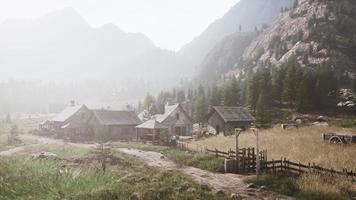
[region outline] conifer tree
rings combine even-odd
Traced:
[[[221,92],[218,87],[219,86],[215,85],[212,88],[212,90],[210,98],[210,102],[209,102],[211,106],[217,106],[221,105],[221,101],[222,97],[221,96]]]
[[[200,85],[198,89],[197,97],[195,102],[194,117],[196,122],[202,123],[206,122],[207,115],[208,109],[207,100],[205,94],[204,88]]]
[[[247,85],[247,102],[249,106],[250,106],[254,113],[255,113],[258,100],[259,96],[259,78],[258,73],[250,73]]]
[[[237,106],[239,105],[240,95],[240,89],[237,81],[235,77],[236,76],[232,76],[230,81],[229,81],[225,87],[224,94],[224,105],[227,106]]]

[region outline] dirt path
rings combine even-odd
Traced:
[[[37,146],[43,144],[53,144],[61,146],[69,145],[82,148],[95,148],[96,144],[73,143],[68,143],[58,139],[49,138],[33,135],[20,135],[20,139],[24,141],[28,141],[29,143],[22,146],[12,148],[7,150],[1,151],[0,152],[0,156],[9,156],[18,154],[26,150],[26,147],[30,147]]]
[[[198,183],[201,185],[205,185],[217,191],[222,191],[229,194],[238,194],[241,198],[245,199],[260,200],[282,200],[286,199],[290,200],[295,199],[285,196],[281,195],[258,188],[248,188],[246,183],[244,182],[245,176],[234,174],[228,174],[214,173],[204,170],[192,167],[179,168],[183,173],[191,177]],[[134,149],[120,148],[119,150],[127,154],[132,155],[141,159],[145,161],[150,166],[155,167],[159,167],[165,169],[171,169],[176,167],[176,165],[162,154],[157,152],[145,151]]]

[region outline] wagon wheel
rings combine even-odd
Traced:
[[[344,142],[341,140],[342,139],[336,136],[332,137],[331,137],[329,141],[330,144],[341,144]]]

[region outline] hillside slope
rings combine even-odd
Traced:
[[[226,37],[215,46],[207,55],[199,66],[198,71],[198,76],[203,80],[207,80],[207,82],[211,82],[217,80],[221,75],[225,74],[234,69],[234,67],[238,66],[242,60],[241,59],[245,49],[252,41],[258,34],[255,32],[245,32],[241,33],[237,32]]]
[[[325,65],[332,66],[340,79],[345,78],[351,78],[356,71],[356,2],[352,0],[341,0],[337,1],[323,0],[299,0],[299,5],[290,11],[284,13],[267,29],[256,38],[246,49],[243,55],[244,65],[239,67],[247,69],[255,67],[260,63],[264,63],[269,62],[276,65],[280,65],[285,63],[293,57],[296,57],[298,62],[303,66],[312,68],[316,66],[321,66]]]
[[[240,24],[244,32],[253,31],[255,26],[259,27],[263,24],[268,24],[275,19],[278,15],[282,7],[288,7],[292,5],[293,0],[242,0],[229,10],[222,18],[217,20],[210,25],[201,35],[196,38],[191,42],[186,45],[178,52],[189,59],[189,63],[193,66],[200,64],[209,51],[215,46],[217,42],[224,38],[226,36],[238,31]]]
[[[215,47],[224,46],[228,48],[215,48],[207,55],[211,56],[205,59],[201,67],[210,70],[211,75],[218,71],[227,74],[243,75],[249,70],[268,63],[278,66],[287,63],[290,59],[295,58],[302,67],[309,67],[312,71],[314,67],[326,65],[333,67],[338,79],[344,84],[349,84],[356,71],[356,2],[351,0],[342,0],[338,1],[324,0],[299,0],[298,6],[282,13],[279,16],[269,27],[260,32],[244,50],[243,54],[235,54],[231,58],[229,55],[236,51],[236,48],[241,48],[240,44],[230,42],[231,46],[226,46],[225,41],[219,42]],[[231,69],[225,72],[224,69]]]
[[[116,25],[110,24],[95,28],[90,26],[76,11],[70,8],[66,8],[48,14],[37,19],[25,20],[20,19],[4,21],[0,26],[0,66],[8,68],[0,77],[4,77],[46,79],[50,80],[57,79],[74,80],[89,78],[111,77],[115,80],[130,77],[150,78],[155,77],[157,72],[175,69],[174,74],[183,73],[179,67],[184,65],[178,57],[172,52],[160,49],[155,46],[152,41],[142,34],[138,33],[128,33],[121,30]],[[146,71],[141,70],[142,63],[145,63]]]

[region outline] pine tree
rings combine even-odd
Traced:
[[[273,98],[274,100],[278,101],[281,106],[282,104],[283,90],[283,86],[286,73],[284,66],[279,68],[274,68],[272,88]]]
[[[184,90],[179,90],[177,94],[177,102],[180,103],[184,102],[186,99]]]
[[[144,109],[146,109],[148,111],[150,115],[154,115],[159,113],[159,110],[158,110],[155,98],[152,95],[148,94],[147,94],[145,99],[144,102]]]
[[[209,102],[211,106],[217,106],[221,105],[221,93],[219,89],[215,84],[212,88],[212,90],[210,98],[210,102]]]
[[[297,73],[297,67],[299,67],[299,66],[294,58],[292,58],[287,64],[286,75],[284,80],[283,99],[293,105],[295,104],[297,89],[297,74],[299,71]]]
[[[247,84],[247,102],[249,106],[250,106],[254,113],[255,113],[257,104],[259,97],[259,77],[258,73],[250,73],[249,78]]]
[[[313,104],[313,98],[315,87],[314,77],[311,74],[311,73],[306,72],[303,76],[301,81],[300,84],[297,95],[296,106],[297,111],[302,112],[307,112],[312,110]]]
[[[194,117],[196,122],[202,123],[206,122],[207,118],[208,110],[207,100],[205,94],[204,88],[200,85],[198,89],[197,97],[195,102]]]
[[[235,77],[236,76],[232,76],[230,81],[229,81],[225,87],[224,94],[224,105],[227,106],[237,106],[239,105],[240,95],[240,89],[237,81]]]
[[[265,124],[271,122],[271,114],[270,106],[269,102],[268,91],[262,91],[259,96],[256,108],[256,118],[259,123]]]

